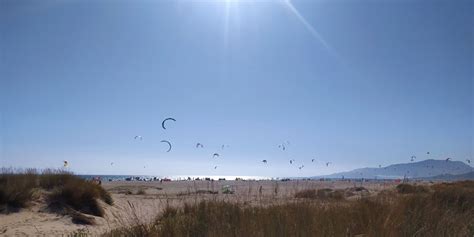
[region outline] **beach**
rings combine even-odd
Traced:
[[[15,213],[6,214],[0,214],[0,236],[32,236],[36,235],[55,236],[65,235],[73,233],[86,233],[92,235],[98,235],[116,228],[134,224],[138,221],[145,223],[153,220],[166,206],[178,206],[203,200],[223,200],[233,202],[256,204],[285,203],[295,200],[294,195],[299,191],[309,189],[338,189],[345,190],[356,187],[364,187],[368,192],[355,193],[350,198],[355,199],[370,195],[375,195],[383,190],[394,189],[397,183],[390,181],[373,181],[369,182],[339,181],[294,180],[290,181],[273,181],[269,180],[261,181],[204,181],[171,181],[167,182],[153,181],[124,181],[102,182],[102,186],[111,194],[115,204],[111,206],[101,203],[105,211],[104,217],[94,217],[96,225],[82,225],[72,223],[71,217],[48,212],[46,204],[40,200],[33,202],[30,206]],[[227,190],[230,192],[226,194],[222,190]]]

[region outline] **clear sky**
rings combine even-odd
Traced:
[[[473,156],[473,4],[472,0],[361,0],[225,1],[160,0],[134,1],[44,1],[2,0],[0,4],[0,166],[50,168],[62,167],[62,160],[69,160],[71,171],[83,174],[217,175],[302,176],[328,174],[333,172],[409,161],[409,157],[462,160]],[[168,130],[161,129],[161,120],[173,116],[177,121],[168,123]],[[168,153],[162,139],[172,141],[173,149]],[[277,149],[279,143],[290,141],[285,151]],[[194,148],[197,141],[205,145],[203,149]],[[221,153],[220,159],[211,158],[214,152]],[[296,159],[295,165],[289,165],[289,159]],[[134,140],[135,135],[143,136],[143,140]],[[221,150],[222,143],[230,146]]]

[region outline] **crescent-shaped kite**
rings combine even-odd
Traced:
[[[166,140],[162,140],[159,142],[166,143],[169,145],[169,149],[165,152],[170,152],[172,148],[172,146],[170,142]]]
[[[166,129],[165,125],[166,121],[171,120],[175,122],[176,122],[176,119],[169,117],[171,118],[167,118],[162,121],[162,128],[165,129]]]

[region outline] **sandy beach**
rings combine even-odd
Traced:
[[[346,189],[361,186],[361,182],[337,181],[327,181],[300,180],[287,182],[279,181],[177,181],[165,182],[153,181],[149,182],[139,181],[125,181],[103,182],[102,186],[111,193],[115,204],[111,206],[101,203],[105,210],[104,218],[94,217],[96,225],[90,226],[74,224],[69,216],[64,216],[48,212],[45,204],[40,200],[36,201],[29,207],[8,215],[0,214],[0,236],[33,236],[37,235],[52,236],[57,236],[80,232],[96,235],[121,226],[135,224],[136,221],[147,222],[153,220],[167,205],[174,206],[182,205],[187,202],[193,202],[203,200],[224,200],[234,202],[259,203],[260,204],[292,201],[296,192],[306,189],[321,189],[325,188],[336,189]],[[397,183],[388,182],[363,182],[362,186],[370,192],[362,195],[374,195],[385,189],[393,189]],[[227,185],[234,194],[223,194],[222,189]],[[356,194],[350,198],[358,198],[361,194]]]

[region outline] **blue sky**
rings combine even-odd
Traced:
[[[62,160],[68,160],[72,171],[85,174],[216,175],[304,176],[324,174],[367,166],[371,167],[409,161],[410,157],[463,160],[473,156],[473,1],[376,0],[270,1],[196,1],[172,0],[150,1],[7,1],[0,2],[0,113],[0,166],[51,168],[62,167]],[[173,116],[178,122],[169,122],[167,131],[161,128],[161,120]],[[173,142],[173,150],[167,154],[162,138]],[[278,150],[278,143],[290,141],[287,151]],[[195,149],[196,142],[204,143],[205,149]],[[214,151],[222,154],[218,160],[211,157]],[[135,135],[144,136],[142,141],[133,140]],[[288,159],[296,159],[296,164],[290,167]],[[221,144],[229,144],[228,148],[221,150]],[[328,168],[323,164],[329,161],[333,163]]]

